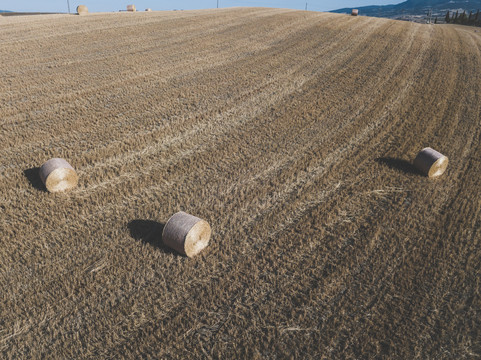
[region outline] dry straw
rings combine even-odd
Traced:
[[[351,15],[354,16],[358,16],[358,9],[352,9]]]
[[[189,257],[192,257],[196,255],[208,245],[211,234],[211,227],[206,221],[181,211],[172,216],[167,222],[163,229],[162,238],[163,243],[173,249]]]
[[[147,12],[151,12],[153,10],[149,8],[148,8],[144,10]]]
[[[79,15],[83,15],[88,14],[88,10],[87,6],[83,5],[79,5],[77,8],[77,14]]]
[[[42,181],[46,187],[49,192],[61,192],[69,190],[77,186],[78,181],[78,177],[75,171],[71,165],[65,160],[60,158],[53,158],[44,163],[39,170],[39,174]]]
[[[134,12],[136,11],[136,9],[135,5],[127,5],[127,11]]]
[[[416,168],[429,177],[436,177],[442,175],[445,171],[447,167],[449,162],[448,158],[435,150],[429,147],[428,147],[421,150],[417,155],[413,163]]]

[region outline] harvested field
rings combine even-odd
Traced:
[[[241,8],[197,11],[6,17],[1,19],[0,146],[0,357],[5,358],[217,358],[327,358],[471,359],[481,357],[481,196],[481,36],[471,28],[423,25],[376,18],[264,8]],[[186,258],[164,247],[160,241],[163,226],[172,214],[181,210],[206,220],[213,230],[209,246],[195,258]],[[79,186],[67,193],[47,193],[38,176],[38,166],[53,157],[65,158],[79,175]],[[427,179],[410,165],[419,150],[429,146],[449,157],[449,168],[439,179]]]

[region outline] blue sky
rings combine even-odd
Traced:
[[[0,0],[0,9],[4,10],[19,11],[62,12],[68,12],[68,1],[72,12],[74,12],[78,4],[83,4],[87,6],[91,12],[103,12],[116,11],[125,9],[127,4],[135,4],[138,10],[143,10],[150,7],[154,10],[195,9],[215,8],[217,5],[217,0],[175,0],[171,1],[149,0],[40,0]],[[307,0],[308,10],[319,11],[325,11],[348,7],[356,7],[368,5],[378,5],[398,3],[404,0]],[[304,9],[306,4],[306,0],[219,0],[219,7],[248,6],[260,6],[299,9]]]

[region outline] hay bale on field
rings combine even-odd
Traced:
[[[136,8],[135,5],[131,4],[133,5],[127,5],[127,11],[132,12],[136,12]]]
[[[87,6],[83,5],[79,5],[76,10],[78,15],[84,15],[88,14],[88,10]]]
[[[78,181],[78,177],[74,169],[66,160],[59,158],[52,158],[46,162],[40,167],[39,174],[42,181],[49,192],[61,192],[69,190],[77,186]]]
[[[164,244],[184,255],[191,257],[196,255],[208,245],[211,234],[211,229],[209,224],[205,221],[199,218],[181,211],[172,216],[167,222],[164,227],[162,235],[162,240]]]
[[[435,150],[429,147],[423,149],[419,152],[414,160],[413,164],[416,168],[429,177],[436,177],[442,175],[445,171],[447,167],[449,162],[448,158]]]
[[[352,9],[351,15],[354,16],[358,16],[358,11],[359,13],[358,9]]]
[[[153,10],[149,8],[148,8],[144,10],[147,12],[151,12]]]

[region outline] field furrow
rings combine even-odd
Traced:
[[[481,36],[467,27],[424,25],[373,18],[264,8],[236,8],[198,11],[7,17],[0,23],[3,80],[0,85],[0,354],[5,358],[107,358],[138,357],[171,358],[468,358],[481,356],[480,329],[481,201],[477,195],[481,186],[481,125]],[[180,209],[208,220],[214,231],[208,248],[192,260],[164,247],[160,234],[167,219]],[[65,194],[48,194],[38,178],[38,167],[50,157],[64,157],[78,170],[79,186]],[[446,174],[437,179],[426,178],[411,165],[417,151],[429,145],[451,158]]]

